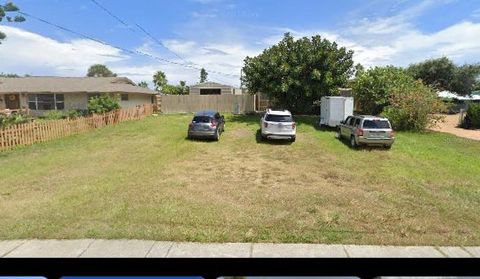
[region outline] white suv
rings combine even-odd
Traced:
[[[265,114],[261,119],[261,135],[262,139],[288,139],[294,142],[296,138],[296,124],[293,119],[291,113],[287,110],[278,111],[276,110],[267,109]]]

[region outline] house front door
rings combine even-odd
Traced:
[[[8,109],[15,110],[20,108],[20,101],[19,94],[8,94],[6,95],[5,96],[5,100],[6,108]]]

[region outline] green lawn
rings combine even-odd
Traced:
[[[258,143],[259,117],[226,115],[226,131],[219,142],[186,140],[186,128],[192,115],[168,115],[148,118],[99,129],[79,135],[0,153],[0,239],[35,238],[120,238],[213,242],[292,242],[412,245],[480,245],[480,142],[440,133],[398,133],[397,140],[392,150],[374,149],[353,150],[335,138],[333,131],[318,130],[314,124],[318,118],[297,116],[298,128],[297,143]]]

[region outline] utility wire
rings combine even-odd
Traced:
[[[75,31],[63,26],[53,23],[49,21],[32,15],[24,12],[19,11],[18,13],[23,15],[34,19],[67,32],[71,33],[96,42],[107,46],[119,49],[127,53],[145,56],[163,62],[184,67],[194,69],[201,70],[193,66],[173,61],[153,55],[142,51],[136,50],[132,50],[119,46],[108,43],[92,37],[79,32]],[[210,71],[210,72],[226,76],[237,77],[238,75],[214,71]]]
[[[159,40],[155,37],[139,24],[135,23],[138,29],[139,29],[155,42],[167,50],[186,63],[188,63],[183,66],[193,69],[200,70],[203,69],[191,61],[186,60],[181,56],[166,46]],[[109,15],[128,28],[132,31],[135,32],[135,30],[123,20],[97,1],[95,0],[91,0],[92,2],[103,10]],[[230,74],[217,71],[209,70],[207,70],[207,72],[216,74],[232,76],[237,77],[239,77],[239,75]]]
[[[93,3],[103,10],[112,17],[114,18],[122,24],[129,28],[131,31],[135,32],[135,30],[130,27],[132,26],[129,25],[121,19],[115,15],[102,5],[98,2],[95,0],[91,0]]]

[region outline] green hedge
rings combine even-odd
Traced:
[[[466,116],[464,120],[464,127],[469,128],[480,128],[480,103],[469,103],[468,106]]]

